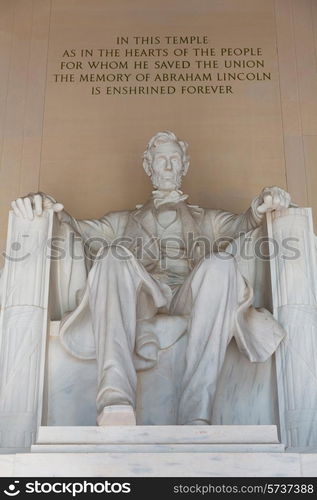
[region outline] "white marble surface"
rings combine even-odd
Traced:
[[[255,425],[237,426],[217,425],[215,426],[147,426],[101,427],[93,426],[81,427],[77,426],[73,427],[67,426],[62,427],[56,426],[41,426],[38,431],[36,444],[155,444],[241,444],[275,444],[279,443],[276,426],[259,426]]]
[[[182,453],[241,452],[283,452],[285,447],[279,443],[276,426],[151,426],[97,427],[40,427],[38,433],[36,444],[32,446],[31,451],[38,453],[69,453],[73,452],[80,453],[90,452],[95,453],[124,453]]]
[[[251,363],[239,352],[234,339],[228,347],[216,394],[212,420],[213,424],[242,425],[250,425],[254,423],[261,425],[277,424],[277,402],[274,358],[264,363]],[[59,322],[51,322],[51,335],[48,340],[49,344],[47,368],[47,393],[48,407],[46,424],[50,426],[84,426],[93,426],[96,422],[96,411],[95,404],[97,380],[97,369],[95,361],[81,360],[69,355],[61,346],[58,336]],[[150,370],[138,372],[137,403],[137,425],[175,425],[179,387],[178,381],[183,368],[186,342],[183,336],[175,345],[159,353],[159,364]]]
[[[317,475],[317,454],[315,453],[302,453],[300,456],[301,471],[301,475],[305,477],[316,477]]]
[[[14,475],[14,462],[15,464],[16,455],[8,454],[1,454],[1,449],[0,451],[0,477],[13,477]]]
[[[135,477],[171,477],[175,476],[184,477],[291,477],[317,477],[317,453],[229,453],[166,453],[161,453],[30,453],[6,455],[0,454],[0,477],[13,477],[24,476],[51,477],[55,476],[68,477],[122,477],[126,476]]]
[[[287,335],[276,352],[279,408],[282,441],[290,448],[317,446],[317,388],[316,384],[317,372],[317,342],[316,338],[317,330],[317,269],[315,239],[313,231],[312,212],[310,208],[290,208],[278,212],[274,212],[268,216],[268,234],[275,242],[276,248],[282,249],[276,258],[270,259],[274,313],[276,318],[285,328]],[[296,250],[297,254],[296,258],[290,258],[295,252],[285,250],[286,241],[288,246]]]
[[[49,445],[45,444],[41,445],[34,444],[31,448],[31,453],[159,453],[213,453],[217,452],[244,453],[266,452],[275,453],[279,453],[284,452],[285,446],[281,444],[108,444],[67,444],[61,445],[57,444]]]
[[[154,453],[86,453],[81,454],[71,453],[62,453],[50,454],[34,453],[16,455],[14,461],[14,472],[16,476],[23,476],[50,477],[54,476],[95,477],[139,477],[203,477],[278,477],[283,476],[292,477],[301,475],[300,454],[260,453],[162,453],[158,454]]]
[[[46,211],[41,218],[31,221],[17,216],[11,211],[9,217],[8,237],[3,280],[1,319],[0,326],[0,447],[29,447],[34,440],[35,434],[42,417],[48,310],[49,281],[50,265],[48,241],[52,234],[53,215],[51,211]]]

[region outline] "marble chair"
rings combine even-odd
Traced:
[[[94,426],[96,422],[95,398],[96,394],[96,362],[75,359],[61,345],[59,334],[60,320],[56,297],[66,292],[56,288],[56,265],[47,256],[48,242],[52,236],[54,215],[48,210],[42,217],[29,221],[10,214],[5,268],[2,281],[1,343],[0,358],[0,436],[2,448],[26,449],[30,446],[40,425],[55,426]],[[275,315],[287,329],[289,340],[280,347],[276,364],[274,356],[265,363],[250,363],[238,350],[233,339],[228,347],[225,362],[218,385],[212,420],[213,424],[244,425],[279,424],[284,443],[294,447],[317,445],[317,431],[307,431],[308,426],[317,418],[317,389],[312,379],[315,375],[317,347],[314,319],[316,315],[315,272],[315,252],[310,210],[292,208],[268,217],[269,235],[280,243],[285,236],[296,238],[301,252],[297,259],[286,263],[279,259],[241,259],[242,245],[246,254],[266,232],[265,228],[258,229],[236,243],[236,256],[242,273],[253,285],[255,292],[255,307],[269,307],[272,300],[271,287],[273,282],[273,303]],[[175,344],[160,350],[158,364],[152,369],[138,371],[137,425],[175,425],[179,392],[179,382],[185,361],[184,357],[187,338],[185,333]],[[310,390],[309,395],[299,387],[296,378],[297,373],[306,378]],[[299,322],[307,340],[303,343],[298,334]]]

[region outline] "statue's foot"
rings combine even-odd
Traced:
[[[134,410],[132,406],[128,405],[113,405],[104,407],[97,417],[97,426],[136,426],[136,419]]]

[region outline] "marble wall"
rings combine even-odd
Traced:
[[[251,198],[265,185],[278,184],[289,189],[298,204],[312,206],[317,216],[317,202],[313,195],[317,182],[317,76],[316,72],[317,34],[317,0],[200,0],[199,5],[193,0],[163,0],[150,8],[147,0],[115,0],[0,0],[0,163],[0,236],[3,249],[10,201],[20,195],[39,190],[47,192],[64,202],[67,209],[77,217],[98,217],[108,210],[131,208],[147,196],[151,185],[142,172],[140,158],[149,137],[160,129],[171,129],[191,144],[192,168],[184,183],[184,190],[191,192],[191,202],[238,211],[246,208]],[[189,34],[206,35],[215,47],[263,47],[266,65],[272,76],[271,80],[263,82],[237,82],[233,95],[149,96],[93,96],[86,85],[54,83],[52,76],[59,64],[62,51],[66,48],[112,47],[116,35],[148,35]]]

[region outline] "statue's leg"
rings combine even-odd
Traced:
[[[133,354],[135,346],[136,322],[139,309],[138,298],[141,289],[146,291],[149,298],[148,305],[150,309],[147,316],[156,315],[157,308],[166,305],[166,300],[157,283],[152,279],[144,268],[134,257],[131,252],[123,247],[111,247],[106,249],[98,257],[89,275],[89,302],[96,345],[98,374],[97,412],[99,425],[104,425],[104,421],[112,414],[113,406],[115,410],[125,411],[135,407],[135,399],[137,378],[133,360]],[[108,416],[104,419],[105,407]]]
[[[171,312],[175,314],[190,314],[188,343],[186,355],[186,365],[183,378],[178,418],[179,424],[211,423],[212,408],[217,382],[223,364],[227,346],[233,335],[234,319],[234,314],[240,300],[242,300],[245,288],[245,282],[238,270],[235,261],[229,254],[223,253],[217,255],[209,256],[201,261],[191,273],[180,290],[171,306]]]

